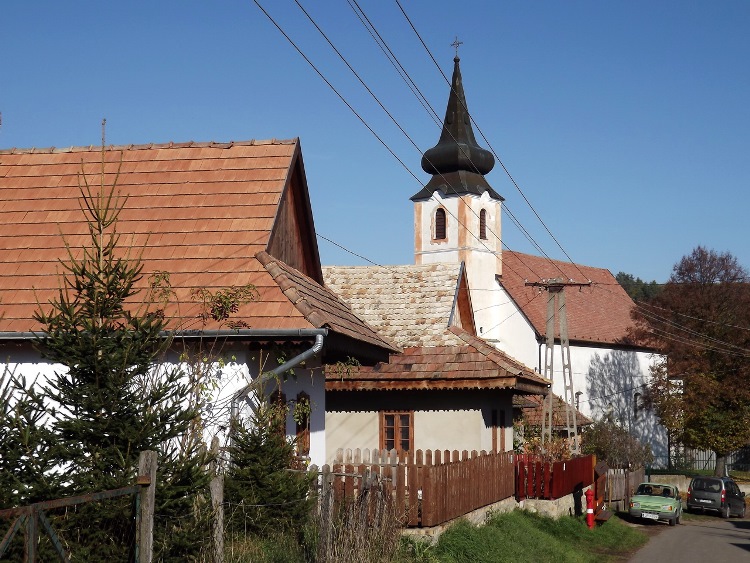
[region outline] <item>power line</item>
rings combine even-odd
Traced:
[[[556,238],[528,199],[488,140],[479,126],[464,105],[464,109],[467,113],[483,139],[487,144],[506,174],[534,214],[550,236],[572,264],[579,270],[579,273],[583,274]],[[395,1],[410,26],[447,83],[452,89],[452,85],[438,63],[404,9],[399,0]],[[544,253],[550,261],[552,259]],[[542,249],[534,243],[537,248]]]
[[[376,138],[391,154],[414,179],[421,185],[421,181],[416,176],[409,168],[395,153],[388,145],[374,130],[364,119],[339,92],[332,84],[330,81],[325,78],[325,77],[305,54],[301,50],[291,38],[284,31],[281,27],[270,15],[260,4],[257,0],[254,0],[256,4],[266,16],[277,28],[287,40],[298,52],[305,60],[316,72],[324,81],[337,95],[341,100],[354,114],[368,129]],[[346,64],[355,75],[366,88],[370,94],[374,97],[381,107],[389,116],[399,128],[406,137],[410,140],[417,150],[419,149],[414,142],[403,129],[393,117],[386,109],[383,105],[366,85],[364,82],[354,70],[347,62]],[[323,238],[334,244],[358,257],[367,261],[375,265],[379,265],[374,262],[366,258],[346,249],[342,246],[324,237]],[[414,30],[420,39],[430,55],[434,62],[437,64],[429,50],[422,40],[415,28]],[[308,17],[316,27],[319,31],[319,32],[325,36],[322,31],[312,19],[307,12],[305,12]],[[328,42],[331,46],[344,61],[346,62],[345,60],[338,50],[334,47],[330,41]],[[462,224],[460,220],[451,213],[451,215],[458,223],[463,225],[465,229],[467,227]],[[472,233],[473,236],[488,250],[489,250],[483,242]],[[545,254],[548,260],[553,263],[558,270],[560,269],[558,265],[553,261]],[[571,261],[571,262],[585,278],[586,277],[577,265]],[[502,242],[496,233],[491,233],[502,243]],[[304,10],[297,0],[294,0],[300,8]],[[404,13],[405,16],[412,26],[413,27],[410,20],[408,20],[408,16]],[[404,69],[405,75],[411,80],[410,78]],[[514,181],[514,183],[519,191],[521,191],[520,189]],[[529,268],[529,270],[534,274],[533,269]],[[495,153],[495,155],[498,159],[498,161],[502,163]],[[541,247],[540,249],[537,244],[536,246],[541,252]],[[443,77],[447,80],[447,78],[443,73]],[[479,130],[479,126],[473,121]],[[483,138],[489,143],[486,139],[482,133]],[[508,174],[512,181],[514,179]],[[401,67],[403,70],[403,66],[398,63]],[[464,109],[468,112],[467,108],[464,107]],[[399,3],[399,7],[403,10]],[[507,169],[503,166],[507,173]],[[519,227],[521,222],[518,222]],[[428,107],[433,108],[427,104]],[[434,114],[434,110],[432,110],[433,115]],[[470,232],[472,230],[466,229]],[[498,324],[500,324],[505,321],[500,321],[502,322]],[[515,272],[517,275],[519,273]],[[392,53],[392,51],[388,50]],[[397,57],[395,60],[397,61]],[[513,270],[512,268],[509,269]],[[374,31],[377,32],[377,30]],[[494,149],[493,152],[494,155]],[[374,30],[374,25],[373,28]],[[328,41],[327,37],[326,38]],[[438,67],[439,69],[439,64]],[[441,73],[442,75],[442,70]],[[541,222],[541,217],[540,220]],[[546,224],[545,227],[546,229]],[[567,252],[566,255],[567,257]],[[721,341],[716,341],[719,342]],[[727,343],[722,343],[725,344]]]

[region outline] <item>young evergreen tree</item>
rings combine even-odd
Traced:
[[[164,336],[167,326],[163,316],[149,311],[138,294],[144,270],[140,254],[122,245],[116,226],[126,200],[117,186],[117,174],[111,186],[104,184],[105,151],[103,147],[101,182],[93,188],[82,171],[80,175],[81,207],[88,225],[87,243],[81,250],[68,246],[68,258],[62,264],[61,288],[46,310],[40,307],[35,316],[45,331],[37,343],[44,358],[63,365],[42,389],[54,408],[49,426],[56,440],[51,457],[58,470],[57,480],[61,494],[78,494],[112,489],[133,484],[140,451],[157,450],[159,463],[155,546],[160,547],[159,560],[186,559],[184,536],[195,532],[194,510],[196,495],[206,487],[208,477],[202,469],[204,461],[197,438],[186,439],[196,410],[182,401],[189,391],[180,370],[165,368],[161,361],[170,344]],[[123,559],[134,538],[131,498],[84,504],[69,512],[61,525],[68,529],[65,541],[76,544],[75,558],[85,560]]]
[[[307,472],[291,471],[294,455],[294,445],[287,440],[282,426],[286,415],[286,405],[263,403],[257,406],[249,420],[243,424],[238,420],[233,421],[232,444],[229,449],[230,463],[225,476],[225,500],[228,506],[227,520],[231,531],[239,534],[248,533],[257,535],[293,532],[299,541],[310,518],[314,500],[310,493],[315,475]]]

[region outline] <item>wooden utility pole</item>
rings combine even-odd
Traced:
[[[547,292],[546,341],[544,375],[550,382],[550,390],[544,402],[542,421],[541,445],[544,451],[547,443],[551,442],[553,421],[554,399],[553,387],[554,377],[555,319],[559,316],[560,345],[562,357],[562,370],[564,389],[563,399],[565,404],[566,422],[566,428],[572,455],[578,455],[580,448],[575,403],[575,396],[571,366],[565,295],[564,288],[570,286],[577,287],[590,286],[591,282],[575,282],[571,280],[565,281],[561,277],[534,282],[526,282],[527,286],[544,288]]]

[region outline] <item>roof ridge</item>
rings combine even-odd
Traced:
[[[273,139],[263,140],[254,139],[243,141],[215,142],[217,141],[202,142],[190,141],[178,143],[171,141],[167,143],[154,143],[119,145],[106,145],[104,148],[108,151],[141,150],[178,148],[231,148],[235,146],[287,145],[292,145],[298,143],[298,138],[288,139]],[[62,148],[53,147],[41,148],[36,147],[26,148],[20,148],[0,149],[0,154],[49,154],[98,151],[103,148],[99,145],[91,145],[87,146],[73,146]]]

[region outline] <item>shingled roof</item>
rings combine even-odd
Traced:
[[[532,395],[522,396],[514,395],[513,400],[513,406],[520,411],[524,423],[530,426],[537,426],[541,427],[544,416],[544,406],[545,397],[541,395]],[[567,422],[566,405],[562,398],[556,395],[553,396],[552,423],[554,429],[563,429],[567,428]],[[582,427],[592,425],[593,421],[581,413],[578,409],[574,409],[577,427]]]
[[[74,250],[87,243],[87,228],[81,208],[79,185],[84,174],[91,185],[103,184],[110,187],[117,176],[117,186],[127,198],[117,227],[122,243],[142,254],[144,268],[143,289],[152,273],[168,272],[174,293],[164,311],[175,329],[216,329],[216,321],[200,322],[200,305],[191,292],[202,287],[211,291],[250,284],[258,291],[258,300],[242,305],[232,318],[253,329],[290,329],[327,328],[386,351],[397,350],[356,317],[346,305],[322,285],[320,263],[299,140],[220,143],[196,143],[102,147],[83,147],[0,151],[0,307],[0,335],[41,330],[32,316],[40,305],[45,308],[59,286],[60,260],[66,259],[65,242]]]
[[[451,332],[446,330],[450,323],[460,325],[469,332],[475,333],[470,312],[460,314],[468,308],[461,305],[468,298],[468,291],[460,292],[465,280],[462,267],[456,264],[435,263],[420,265],[357,267],[345,266],[323,267],[323,275],[326,285],[350,304],[354,311],[381,334],[402,347],[459,345],[461,341]]]
[[[326,366],[326,391],[363,390],[446,390],[469,389],[512,389],[522,393],[546,393],[550,383],[520,363],[478,338],[455,326],[447,330],[461,344],[450,346],[429,346],[409,347],[399,354],[391,354],[388,363],[379,363],[372,367],[363,366],[344,373],[335,366]]]
[[[574,264],[505,250],[502,254],[503,270],[500,282],[529,321],[539,337],[544,338],[546,334],[546,297],[540,294],[540,288],[525,285],[525,283],[548,279],[561,278],[578,282],[592,281],[590,286],[580,288],[570,287],[565,290],[569,339],[583,343],[628,345],[627,331],[631,323],[630,313],[635,304],[608,270]],[[555,335],[560,337],[557,325]]]

